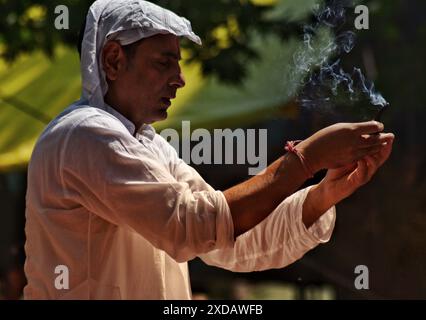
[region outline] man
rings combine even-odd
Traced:
[[[268,167],[264,173],[223,192],[214,190],[189,166],[179,159],[174,149],[149,125],[165,118],[177,90],[186,84],[179,66],[180,53],[179,37],[183,36],[197,43],[201,43],[186,19],[145,1],[98,0],[89,9],[81,50],[81,66],[83,86],[82,99],[68,108],[48,125],[37,142],[29,166],[27,200],[26,250],[27,256],[25,270],[28,280],[24,293],[27,299],[191,299],[187,261],[199,256],[209,264],[236,271],[250,271],[284,267],[298,259],[320,243],[329,241],[334,225],[336,204],[367,182],[388,157],[392,149],[393,135],[381,133],[384,125],[376,122],[352,124],[339,124],[323,129],[297,145],[289,145],[287,153]],[[325,168],[330,169],[324,180],[317,185],[295,192],[313,173]]]

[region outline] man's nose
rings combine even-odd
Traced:
[[[177,75],[170,83],[170,85],[175,87],[177,88],[181,88],[185,86],[186,82],[185,83],[185,78],[181,70],[180,69]]]

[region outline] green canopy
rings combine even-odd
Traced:
[[[58,48],[55,60],[51,61],[39,52],[29,56],[24,56],[20,58],[11,66],[6,67],[4,63],[0,63],[0,170],[6,170],[18,166],[23,166],[27,164],[36,140],[48,121],[56,115],[79,96],[80,88],[79,63],[75,54],[70,49]]]

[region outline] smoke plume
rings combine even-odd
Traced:
[[[351,30],[341,31],[346,19],[346,10],[353,7],[352,1],[340,0],[326,1],[324,6],[318,6],[314,12],[315,22],[304,28],[304,38],[303,45],[294,56],[295,67],[298,74],[302,74],[302,88],[299,93],[298,98],[299,103],[305,107],[321,107],[329,108],[335,105],[334,98],[339,95],[354,101],[367,98],[373,106],[383,107],[387,105],[386,100],[375,89],[374,84],[365,78],[360,68],[355,67],[349,72],[345,71],[341,65],[341,57],[351,52],[354,47],[357,35]],[[322,38],[331,39],[323,42],[317,39]]]

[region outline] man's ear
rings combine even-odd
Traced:
[[[113,81],[117,79],[118,75],[125,69],[126,59],[124,52],[120,44],[116,41],[108,41],[104,46],[102,52],[102,66],[106,75],[107,80]]]

